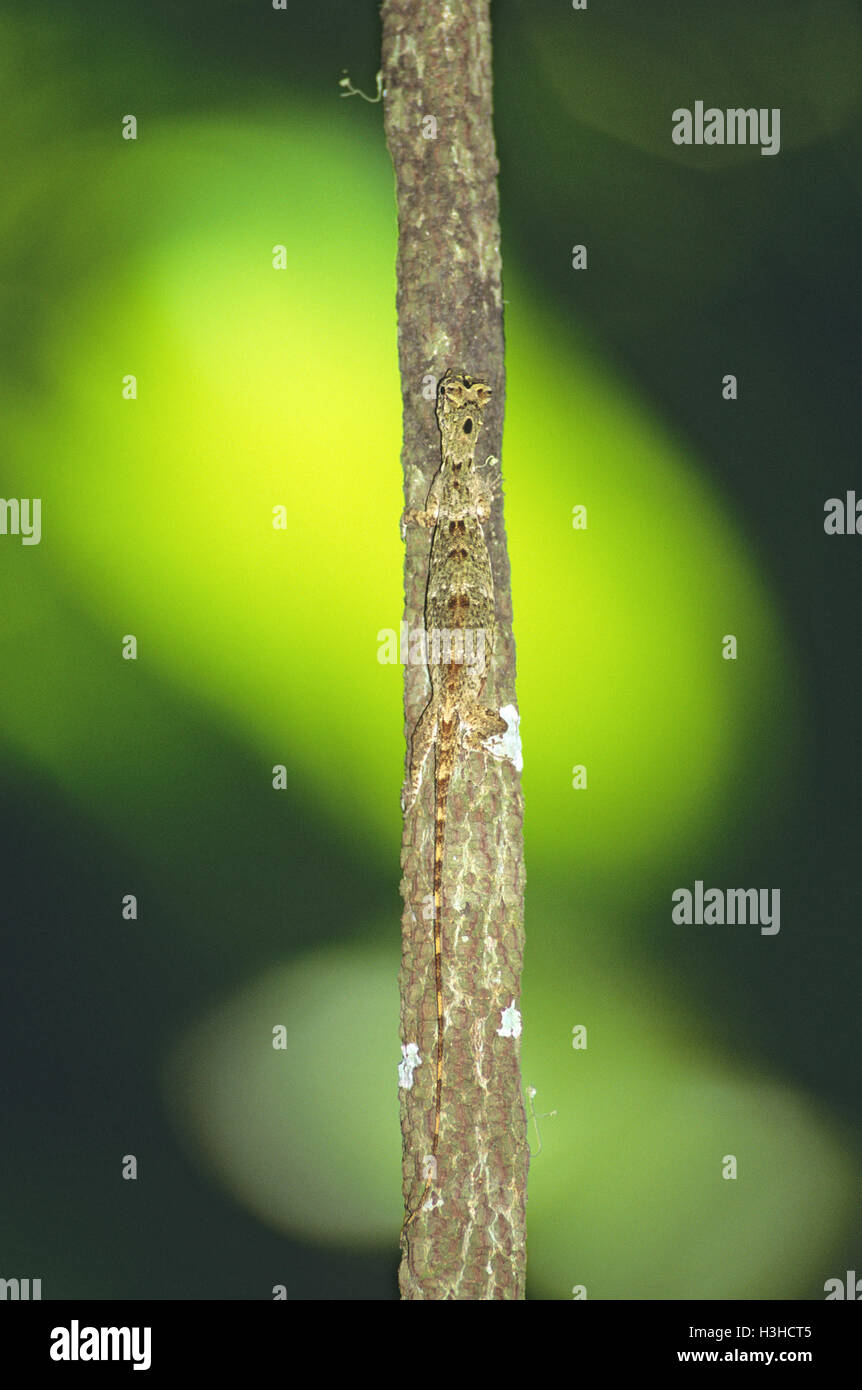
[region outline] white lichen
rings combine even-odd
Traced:
[[[521,1036],[522,1028],[522,1019],[513,999],[508,1007],[501,1011],[501,1027],[496,1030],[498,1035],[505,1038],[517,1038]]]
[[[421,1063],[418,1045],[412,1042],[401,1046],[402,1059],[398,1067],[399,1087],[403,1089],[412,1089],[413,1083],[413,1074],[415,1070]]]
[[[523,768],[522,746],[519,731],[520,715],[515,705],[506,705],[499,710],[500,716],[507,722],[507,729],[505,733],[493,736],[486,741],[485,748],[496,758],[509,760],[517,771],[521,772]]]

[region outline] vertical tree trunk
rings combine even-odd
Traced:
[[[523,859],[521,779],[511,762],[462,751],[450,785],[443,879],[443,982],[445,1053],[437,1174],[425,1203],[403,1233],[400,1285],[404,1299],[504,1299],[524,1297],[527,1150],[517,1020],[513,1030],[503,1012],[519,1005],[523,939]],[[493,136],[489,0],[383,0],[383,117],[396,176],[399,231],[397,274],[398,335],[404,422],[403,463],[407,506],[422,507],[440,460],[440,437],[435,416],[435,384],[448,368],[484,379],[493,389],[477,461],[500,454],[505,384],[496,158]],[[401,1091],[405,1205],[412,1212],[423,1196],[423,1158],[431,1149],[435,1105],[436,1006],[431,901],[434,832],[433,777],[426,772],[420,806],[406,819],[402,854],[404,911],[401,986],[402,1044],[416,1043],[422,1061]],[[497,708],[515,703],[511,596],[500,498],[486,531],[495,582],[497,630],[486,703]],[[405,567],[405,618],[411,628],[422,627],[430,534],[409,529]],[[429,695],[427,670],[407,664],[404,712],[408,739]]]

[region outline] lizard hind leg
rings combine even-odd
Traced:
[[[424,766],[435,739],[437,730],[438,716],[437,700],[433,695],[416,724],[411,741],[410,758],[407,779],[402,794],[402,808],[405,814],[410,811],[415,803],[421,788]]]
[[[471,751],[492,751],[487,748],[487,740],[498,737],[506,732],[508,728],[507,722],[497,711],[476,703],[467,706],[461,713],[461,740],[464,747]]]

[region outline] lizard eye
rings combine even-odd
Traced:
[[[468,434],[472,433],[473,423],[472,419],[468,417],[464,422],[463,427],[463,433]]]

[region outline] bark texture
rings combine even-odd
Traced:
[[[437,1177],[428,1196],[435,1208],[421,1211],[403,1235],[400,1287],[404,1299],[515,1299],[524,1297],[527,1146],[518,1039],[499,1036],[503,1010],[519,1003],[523,948],[523,819],[520,777],[510,762],[462,751],[450,786],[443,880],[443,990],[446,1026],[442,1116]],[[435,416],[435,384],[449,367],[484,379],[493,390],[479,452],[500,457],[505,385],[497,167],[493,135],[489,0],[385,0],[382,6],[384,115],[387,140],[395,171],[398,213],[397,309],[404,429],[403,461],[406,505],[422,507],[439,464],[440,438]],[[430,898],[433,862],[433,769],[427,769],[418,810],[407,817],[403,839],[401,1013],[402,1043],[416,1042],[422,1059],[410,1089],[401,1089],[404,1202],[411,1211],[423,1193],[422,1161],[433,1135],[436,1011]],[[488,705],[516,704],[510,580],[500,497],[486,533],[494,572],[497,634],[486,696]],[[410,528],[405,563],[405,619],[411,628],[422,626],[430,536]],[[431,691],[424,666],[406,666],[405,719],[408,740]]]

